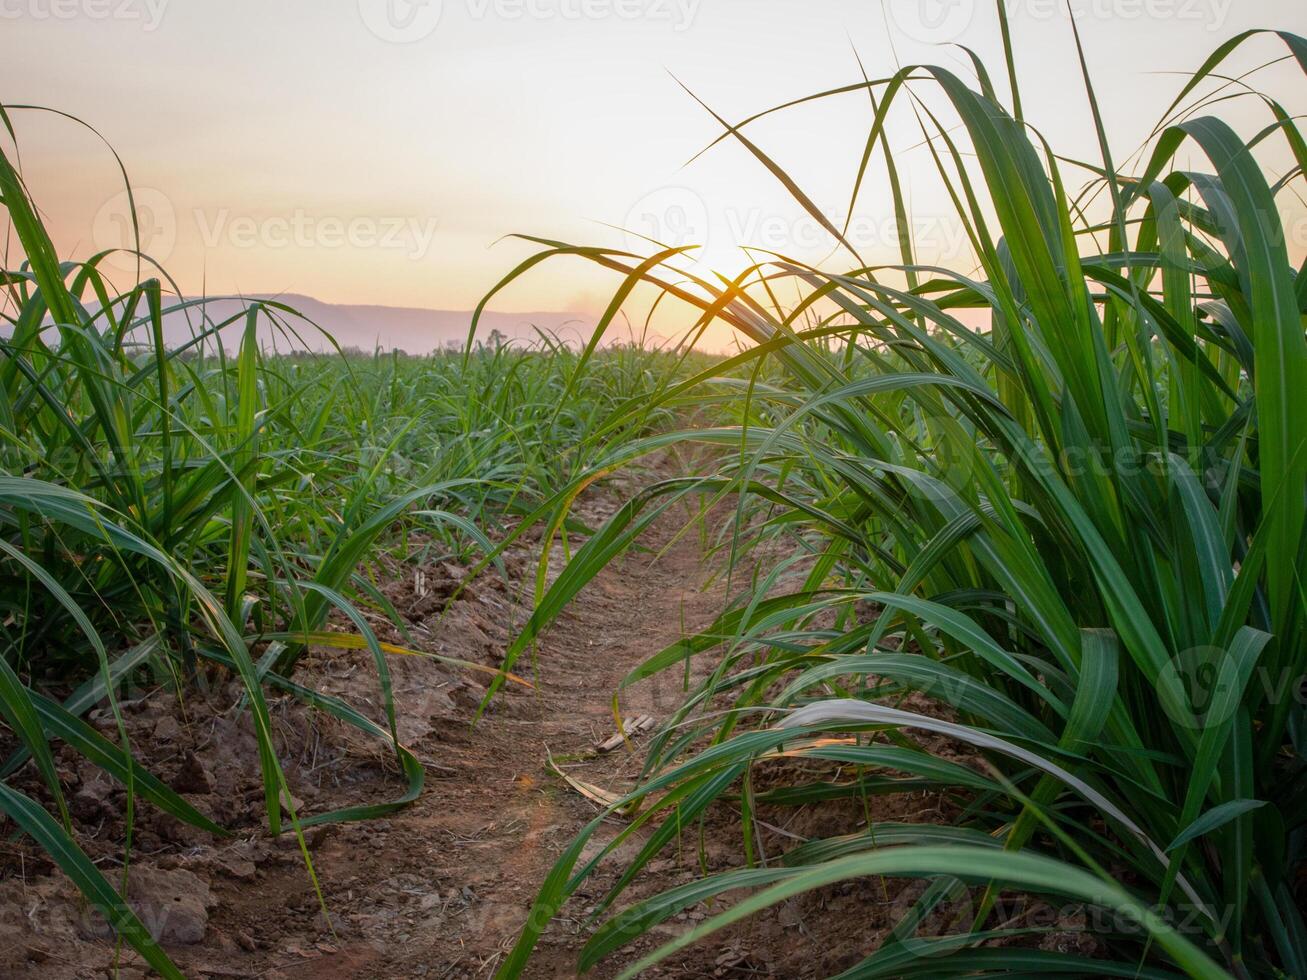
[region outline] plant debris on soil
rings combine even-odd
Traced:
[[[234,681],[180,699],[162,689],[127,702],[123,712],[135,750],[154,761],[154,771],[235,836],[220,839],[140,804],[134,815],[128,895],[137,914],[189,977],[298,978],[489,977],[516,939],[544,877],[569,841],[610,801],[634,785],[643,757],[643,741],[679,704],[682,691],[650,682],[631,689],[622,698],[627,731],[617,733],[610,703],[624,674],[657,650],[709,624],[727,601],[726,582],[708,575],[698,534],[679,534],[688,513],[665,515],[636,549],[603,570],[540,640],[531,664],[517,666],[536,686],[506,685],[472,725],[493,673],[464,670],[426,658],[397,656],[391,662],[400,739],[428,769],[421,798],[388,818],[312,828],[305,837],[329,917],[324,915],[294,833],[266,836],[255,737]],[[920,882],[874,880],[842,884],[804,895],[717,935],[644,974],[679,977],[820,976],[850,966],[876,946],[920,892]],[[538,546],[526,536],[504,556],[509,581],[491,571],[465,584],[466,569],[444,559],[424,568],[384,558],[371,569],[382,591],[405,620],[407,635],[379,614],[372,621],[380,639],[494,668],[528,612]],[[71,979],[150,975],[135,951],[115,943],[104,922],[39,850],[10,835],[0,856],[0,976]],[[387,746],[289,697],[272,697],[269,707],[298,815],[396,798],[404,783]],[[619,907],[712,871],[741,865],[744,851],[739,811],[719,805],[671,851],[654,860],[621,897]],[[60,755],[80,842],[107,875],[122,877],[125,799],[123,788],[66,748]],[[528,976],[573,976],[594,908],[645,837],[627,840],[551,924],[536,950]],[[854,832],[867,825],[862,802],[830,801],[813,806],[764,809],[756,831],[765,858],[812,836]],[[380,689],[366,651],[318,648],[303,661],[297,681],[340,698],[381,722]],[[594,969],[603,978],[705,919],[712,909],[702,905],[681,912]],[[950,805],[941,795],[917,793],[876,798],[874,820],[947,822]],[[610,486],[578,504],[578,516],[594,525],[612,512],[618,499]],[[621,818],[612,816],[581,857],[585,861],[616,836]],[[787,759],[760,766],[754,788],[764,790]],[[91,720],[113,738],[113,719],[102,711]]]

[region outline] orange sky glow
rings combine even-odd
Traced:
[[[93,125],[121,157],[136,192],[143,243],[188,294],[297,293],[328,302],[468,310],[533,246],[504,238],[518,231],[576,243],[647,249],[639,234],[676,244],[703,242],[692,271],[735,273],[745,264],[741,244],[809,260],[845,265],[850,259],[743,147],[729,140],[687,164],[721,129],[686,88],[728,121],[860,77],[858,58],[874,78],[888,76],[896,65],[932,61],[972,77],[961,43],[974,49],[998,81],[1004,77],[997,18],[989,0],[293,0],[273,4],[242,0],[0,0],[0,101],[61,109]],[[1183,80],[1221,40],[1252,26],[1307,31],[1307,3],[1281,0],[1072,0],[1117,161],[1125,161],[1149,133]],[[816,102],[769,118],[748,131],[836,222],[869,262],[894,262],[899,250],[884,168],[875,163],[850,214],[848,199],[872,113],[865,93]],[[24,176],[67,258],[129,243],[131,223],[115,158],[95,134],[58,115],[15,111]],[[1048,0],[1008,0],[1027,117],[1063,155],[1098,160],[1065,5]],[[906,101],[888,129],[911,209],[910,229],[920,258],[969,271],[975,262]],[[541,266],[495,299],[496,310],[598,312],[618,285],[613,275],[575,260]],[[1278,63],[1250,78],[1303,112],[1299,69]],[[1285,196],[1285,231],[1296,261],[1307,251],[1307,208]],[[1265,125],[1265,106],[1247,97],[1221,110],[1248,134]],[[1268,42],[1242,59],[1247,68],[1283,53]],[[134,265],[124,258],[116,272],[130,278]],[[1067,168],[1074,187],[1085,175]]]

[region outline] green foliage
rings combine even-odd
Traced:
[[[210,832],[224,832],[137,762],[118,710],[118,691],[140,674],[184,687],[198,673],[229,672],[241,680],[259,744],[268,828],[281,833],[285,780],[270,732],[265,688],[276,688],[390,744],[407,785],[399,798],[290,820],[294,828],[388,814],[416,798],[424,785],[421,765],[398,741],[385,647],[369,628],[360,604],[397,616],[367,577],[365,565],[384,549],[411,560],[496,561],[487,531],[522,517],[614,443],[662,417],[651,411],[613,428],[605,423],[678,365],[673,356],[632,345],[595,351],[581,377],[579,353],[547,336],[531,348],[498,344],[433,356],[269,354],[270,341],[302,351],[301,334],[317,331],[280,302],[259,301],[222,323],[210,320],[201,301],[181,298],[167,279],[150,278],[117,292],[101,268],[107,253],[61,264],[9,154],[0,152],[0,194],[26,260],[0,277],[6,295],[0,332],[0,733],[17,749],[0,768],[0,811],[38,842],[128,941],[165,976],[179,974],[78,845],[65,806],[51,746],[61,740],[128,788],[128,826],[138,799]],[[289,679],[308,644],[368,648],[380,674],[384,718],[375,719]],[[57,818],[15,786],[14,777],[30,761],[53,803]],[[80,719],[88,709],[106,703],[119,723],[116,745]],[[185,315],[196,326],[188,342],[166,347],[163,326]],[[358,635],[322,631],[333,607],[355,626]]]
[[[730,281],[707,282],[676,270],[676,252],[641,257],[550,243],[506,282],[551,254],[583,254],[629,280],[640,279],[740,332],[752,348],[659,396],[668,407],[717,397],[740,424],[667,434],[620,448],[594,465],[605,469],[667,444],[713,446],[713,473],[649,488],[584,545],[547,592],[509,661],[620,548],[651,510],[686,494],[738,499],[738,521],[722,547],[736,564],[758,543],[783,538],[802,544],[807,577],[763,581],[704,633],[652,656],[623,686],[669,671],[679,683],[686,656],[720,657],[652,742],[641,785],[616,806],[641,802],[641,815],[603,849],[607,855],[649,821],[664,821],[595,911],[602,923],[580,958],[587,968],[678,910],[727,890],[767,885],[641,961],[627,975],[734,920],[804,890],[863,875],[923,876],[935,882],[890,942],[845,976],[1016,974],[1304,976],[1307,932],[1300,909],[1307,801],[1307,708],[1296,694],[1307,669],[1307,411],[1307,269],[1291,266],[1279,205],[1302,190],[1307,151],[1294,115],[1273,98],[1236,87],[1268,120],[1250,139],[1223,122],[1227,91],[1176,110],[1250,35],[1226,42],[1184,87],[1131,176],[1116,171],[1086,74],[1102,158],[1081,163],[1058,154],[1002,103],[977,59],[978,88],[940,67],[916,66],[812,98],[871,92],[874,113],[858,178],[887,146],[884,121],[909,98],[980,266],[974,275],[918,263],[905,233],[904,265],[831,272],[777,255]],[[807,843],[756,868],[729,871],[615,912],[626,884],[706,808],[730,793],[750,825],[756,808],[899,790],[936,790],[968,804],[954,842],[870,824],[862,835]],[[1106,907],[1122,918],[1101,928],[1104,960],[998,945],[990,910],[1000,886]],[[598,819],[558,861],[501,976],[518,976],[547,921],[598,865],[575,865]],[[844,763],[838,782],[796,783],[753,796],[747,774],[776,756],[783,740],[786,755]],[[975,904],[957,935],[926,938],[914,926],[958,883]],[[946,734],[985,760],[984,772],[932,758],[920,737]],[[814,211],[809,198],[744,132],[758,116],[726,130]],[[947,707],[954,722],[893,706],[915,693]],[[1285,33],[1268,37],[1307,72],[1307,40]],[[1269,147],[1287,148],[1293,169],[1277,177],[1258,156]],[[1089,183],[1070,197],[1062,175],[1078,168]],[[892,198],[903,207],[891,156]]]

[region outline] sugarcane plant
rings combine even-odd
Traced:
[[[736,277],[698,275],[678,245],[645,254],[536,239],[541,251],[505,278],[509,283],[547,257],[580,255],[621,278],[615,306],[641,283],[741,337],[742,351],[687,380],[665,383],[653,402],[677,408],[716,399],[736,421],[630,441],[594,463],[598,472],[676,443],[711,446],[708,472],[647,487],[576,552],[506,655],[508,670],[575,592],[673,502],[693,494],[736,511],[719,553],[738,565],[761,543],[791,542],[804,559],[749,583],[709,629],[651,655],[616,692],[658,676],[682,684],[688,658],[711,658],[650,745],[638,785],[584,829],[553,867],[500,977],[521,975],[547,922],[624,842],[639,845],[595,910],[578,966],[585,971],[684,909],[708,901],[710,917],[643,956],[626,956],[623,978],[799,893],[866,876],[927,879],[928,886],[874,951],[843,950],[847,979],[965,974],[1238,977],[1307,975],[1302,876],[1307,808],[1307,716],[1299,689],[1307,670],[1307,342],[1307,265],[1293,266],[1283,213],[1302,200],[1307,147],[1292,108],[1221,71],[1236,51],[1265,42],[1296,71],[1307,71],[1307,40],[1286,32],[1245,32],[1223,43],[1187,80],[1131,168],[1120,168],[1086,68],[1083,101],[1100,151],[1087,161],[1056,152],[1025,117],[1002,3],[1007,97],[974,54],[970,81],[943,67],[912,64],[721,126],[845,249],[820,265],[766,253]],[[870,117],[849,211],[873,165],[883,165],[901,240],[900,261],[873,266],[751,136],[756,121],[820,99],[867,99]],[[918,258],[886,121],[896,112],[915,122],[976,259],[975,269],[946,268]],[[714,805],[740,811],[740,864],[622,908],[624,889]],[[1093,911],[1095,953],[1039,947],[1049,925],[1004,924],[993,912],[1000,890]],[[835,797],[867,800],[867,823],[844,836],[764,845],[758,820]],[[880,795],[923,790],[952,802],[949,826],[877,821]],[[613,813],[627,824],[591,858],[585,844]],[[1241,134],[1226,117],[1235,104],[1261,116],[1257,132]],[[931,754],[940,735],[968,753],[966,762]],[[758,791],[755,777],[782,759],[806,764],[783,769]],[[922,924],[944,910],[953,927],[933,933]],[[555,498],[560,516],[573,497],[569,486]],[[1265,159],[1273,152],[1290,162],[1281,174]]]

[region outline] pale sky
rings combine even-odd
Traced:
[[[621,245],[630,240],[608,224],[642,229],[666,240],[708,238],[704,262],[731,272],[738,241],[819,259],[832,245],[741,146],[725,143],[687,167],[685,163],[718,133],[716,122],[675,83],[674,75],[728,120],[858,78],[855,48],[873,77],[888,75],[896,62],[935,61],[970,75],[960,51],[936,42],[958,41],[976,49],[999,84],[1004,77],[996,15],[986,0],[373,0],[0,0],[0,101],[57,107],[94,125],[119,152],[141,200],[147,243],[188,292],[299,292],[331,302],[469,309],[529,248],[497,239],[516,231],[589,244]],[[1182,83],[1176,72],[1193,70],[1220,41],[1251,26],[1307,31],[1307,4],[1299,0],[1072,0],[1118,163],[1136,148]],[[122,182],[107,151],[75,123],[25,111],[16,115],[24,173],[66,258],[124,242]],[[1008,0],[1027,117],[1063,153],[1094,160],[1096,148],[1064,4],[1048,0]],[[866,97],[857,94],[787,112],[750,131],[829,213],[841,219],[871,114]],[[966,265],[931,162],[905,104],[891,129],[922,252]],[[595,311],[615,287],[612,277],[573,262],[544,267],[498,300],[498,309]],[[856,207],[853,236],[866,257],[893,260],[888,199],[878,171]],[[1302,113],[1306,87],[1298,68],[1281,65],[1254,77]],[[1266,121],[1261,106],[1244,99],[1226,111],[1249,134]],[[1284,47],[1263,39],[1238,59],[1244,68],[1284,54]],[[1307,231],[1300,209],[1289,232],[1300,256]]]

